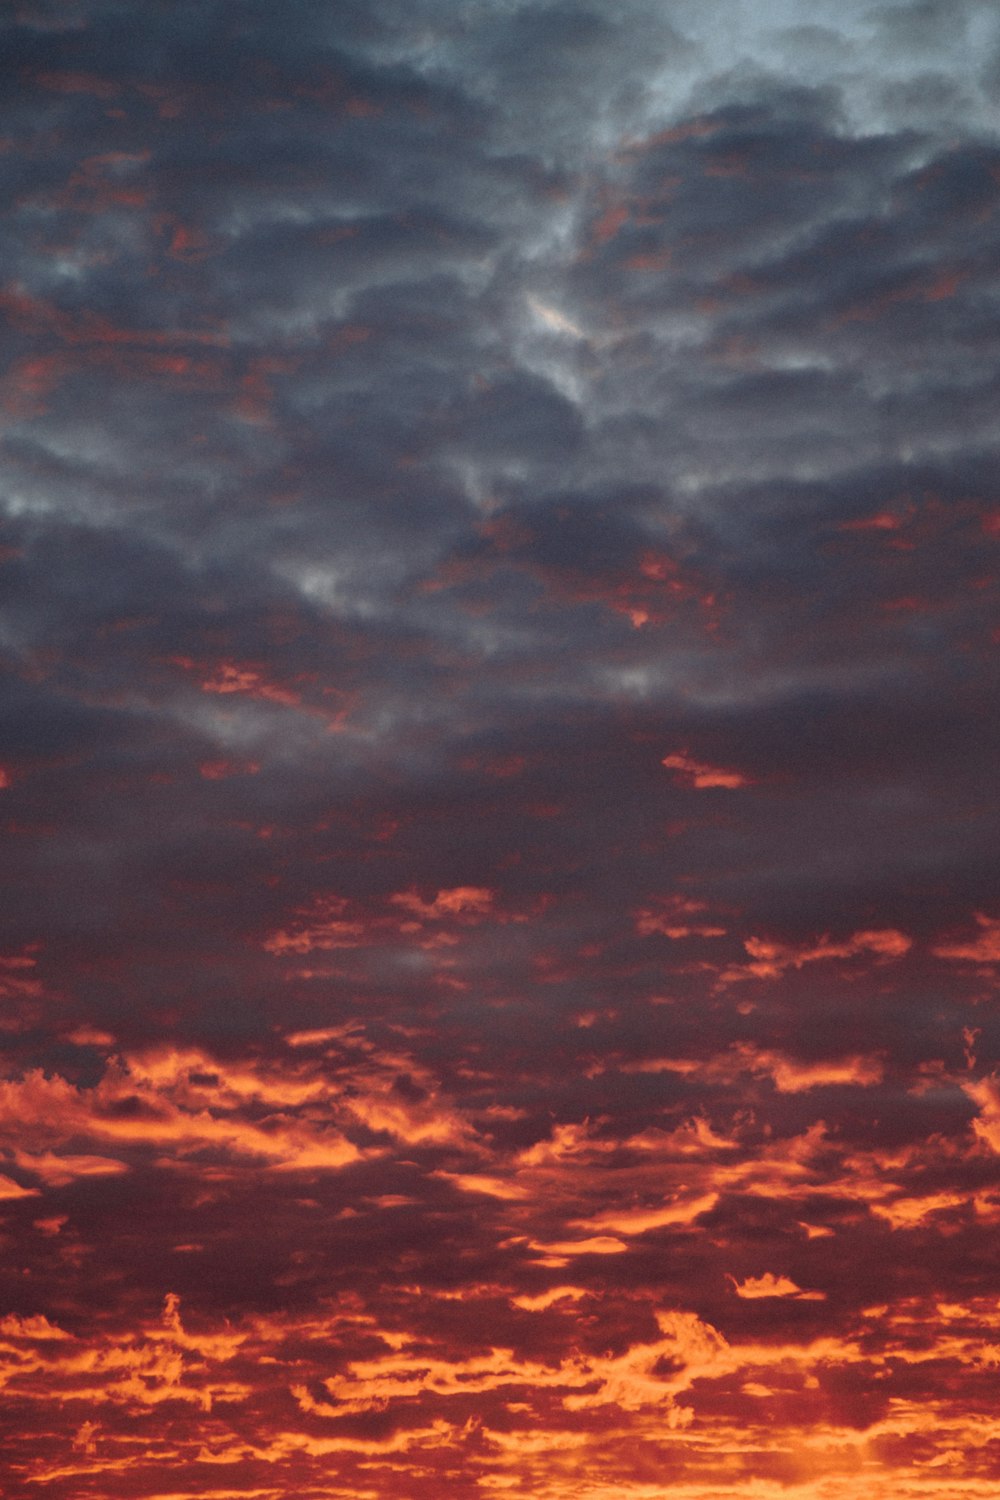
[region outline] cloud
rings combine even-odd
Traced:
[[[411,0],[218,7],[22,0],[0,19],[7,80],[0,125],[0,303],[8,335],[0,386],[0,891],[6,926],[0,963],[0,1375],[11,1412],[2,1465],[29,1488],[156,1497],[528,1493],[542,1500],[854,1495],[860,1481],[903,1497],[995,1491],[995,1308],[988,1270],[1000,1211],[998,1045],[990,987],[997,957],[998,513],[996,496],[997,20],[981,0],[767,7],[599,0]]]
[[[701,789],[710,788],[724,788],[731,789],[747,785],[749,780],[739,772],[719,769],[699,762],[693,759],[685,752],[678,752],[665,756],[661,763],[669,770],[677,771],[685,784]]]
[[[975,919],[980,929],[979,937],[965,942],[938,944],[932,950],[936,957],[955,960],[966,960],[981,963],[989,963],[1000,961],[1000,921],[975,912]]]
[[[758,1277],[747,1277],[741,1283],[732,1278],[736,1296],[746,1299],[785,1297],[809,1300],[824,1300],[825,1294],[821,1292],[804,1292],[787,1276],[766,1272]]]
[[[840,941],[824,936],[814,943],[797,947],[755,937],[745,939],[744,946],[752,962],[729,969],[722,977],[722,983],[728,983],[744,978],[774,979],[788,968],[798,969],[807,964],[832,960],[851,959],[862,954],[873,954],[883,961],[898,959],[909,951],[912,941],[908,936],[892,929],[857,932]]]

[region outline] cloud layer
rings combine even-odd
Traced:
[[[1000,501],[997,486],[1000,27],[986,0],[753,5],[642,0],[295,0],[290,5],[23,0],[3,20],[0,568],[0,885],[0,1379],[11,1420],[3,1449],[10,1500],[204,1500],[529,1496],[534,1500],[970,1499],[995,1493],[1000,1457],[995,1401],[1000,1147],[998,692]]]

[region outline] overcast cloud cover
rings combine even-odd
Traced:
[[[0,884],[0,1354],[7,1500],[612,1500],[974,1500],[1000,1483],[1000,1015],[998,315],[1000,308],[1000,18],[991,0],[22,0],[1,17]]]

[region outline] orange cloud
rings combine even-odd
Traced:
[[[23,1318],[11,1315],[0,1318],[0,1335],[9,1338],[37,1341],[65,1341],[71,1337],[67,1332],[50,1322],[46,1316],[37,1315]]]
[[[48,1186],[62,1186],[81,1178],[99,1177],[119,1175],[128,1171],[127,1164],[115,1158],[82,1154],[57,1154],[50,1152],[33,1153],[17,1150],[14,1155],[18,1166],[40,1178]]]
[[[674,1225],[691,1224],[702,1214],[711,1211],[718,1202],[719,1193],[710,1192],[692,1195],[680,1195],[668,1202],[657,1207],[610,1210],[586,1220],[577,1221],[577,1227],[612,1230],[624,1235],[640,1235],[650,1230]]]
[[[744,1299],[779,1298],[793,1298],[797,1300],[825,1300],[825,1293],[803,1291],[796,1283],[786,1276],[766,1272],[758,1277],[748,1277],[742,1282],[730,1277],[737,1296]]]
[[[707,903],[677,895],[660,897],[654,905],[639,909],[635,914],[636,931],[643,936],[662,934],[674,940],[695,936],[702,937],[725,936],[727,929],[712,920],[706,920],[704,914],[708,910]]]
[[[728,1345],[717,1331],[690,1313],[670,1311],[656,1313],[657,1339],[632,1344],[623,1354],[591,1355],[576,1352],[554,1364],[543,1364],[506,1348],[491,1348],[488,1353],[461,1358],[429,1347],[411,1348],[407,1339],[399,1347],[369,1359],[352,1360],[345,1370],[323,1381],[335,1405],[322,1404],[319,1414],[332,1416],[380,1409],[385,1403],[435,1395],[444,1398],[515,1389],[529,1393],[550,1392],[567,1413],[616,1405],[623,1412],[652,1408],[664,1414],[669,1426],[685,1426],[692,1414],[675,1406],[674,1398],[695,1380],[736,1367]],[[317,1412],[317,1401],[304,1391],[304,1409]]]
[[[38,1188],[24,1188],[12,1179],[4,1174],[0,1174],[0,1200],[15,1200],[39,1195]]]
[[[779,1050],[762,1048],[750,1043],[739,1043],[720,1053],[704,1059],[678,1058],[648,1058],[622,1064],[620,1070],[627,1073],[672,1072],[682,1076],[696,1075],[704,1080],[731,1083],[748,1074],[769,1076],[780,1093],[800,1093],[818,1087],[840,1084],[870,1086],[882,1081],[885,1065],[880,1057],[860,1053],[805,1062]],[[707,1127],[703,1122],[696,1122],[702,1141]],[[714,1144],[732,1144],[717,1140]]]
[[[351,1110],[339,1108],[329,1082],[264,1069],[213,1073],[213,1060],[199,1052],[178,1053],[167,1047],[150,1053],[128,1055],[110,1068],[96,1089],[80,1090],[64,1079],[33,1070],[20,1079],[0,1081],[0,1141],[8,1138],[24,1164],[54,1186],[80,1176],[105,1175],[127,1170],[128,1147],[152,1143],[167,1154],[165,1159],[180,1162],[198,1152],[213,1150],[236,1159],[260,1160],[279,1170],[341,1167],[360,1158],[361,1152],[344,1133],[343,1127],[366,1111],[367,1099],[352,1100]],[[103,1144],[112,1143],[127,1159],[73,1150],[63,1154],[58,1147],[84,1139]],[[327,1105],[321,1118],[299,1118],[296,1108],[311,1100]],[[254,1103],[267,1098],[274,1107],[266,1123],[253,1118]],[[192,1082],[192,1077],[216,1077],[217,1085]],[[121,1099],[131,1102],[126,1113],[115,1108]],[[11,1197],[29,1192],[12,1184]]]
[[[720,975],[719,984],[726,984],[747,978],[777,979],[789,968],[797,969],[809,963],[857,957],[864,954],[872,954],[877,960],[890,961],[904,956],[912,946],[912,939],[895,929],[861,930],[838,942],[825,935],[813,943],[799,946],[756,937],[746,939],[743,945],[753,961],[747,964],[730,966]]]
[[[980,929],[979,936],[966,942],[948,943],[934,946],[931,951],[935,956],[952,960],[960,960],[990,964],[1000,962],[1000,919],[989,917],[981,913],[975,913],[975,920]]]
[[[834,1085],[870,1086],[881,1082],[884,1072],[882,1060],[876,1057],[857,1054],[808,1062],[796,1059],[779,1052],[742,1045],[734,1049],[733,1056],[746,1064],[747,1070],[769,1074],[780,1093],[799,1093],[818,1087]]]
[[[962,1080],[961,1087],[979,1108],[979,1113],[972,1123],[973,1131],[991,1151],[1000,1155],[1000,1077],[994,1074],[990,1078]]]
[[[301,701],[301,695],[295,691],[269,681],[264,675],[262,670],[254,666],[228,662],[221,662],[212,674],[201,682],[202,691],[221,695],[242,694],[272,701],[285,706],[297,706]]]
[[[527,1189],[513,1181],[493,1177],[482,1174],[460,1173],[442,1171],[434,1175],[451,1182],[464,1191],[488,1196],[503,1200],[517,1201],[522,1200],[527,1196]]]
[[[348,904],[345,899],[332,895],[315,897],[310,906],[298,913],[293,926],[275,931],[262,943],[265,950],[278,955],[289,953],[302,954],[317,950],[328,950],[357,947],[362,942],[365,932],[365,924],[356,917],[347,916]]]
[[[542,1311],[563,1300],[577,1301],[589,1295],[586,1289],[570,1285],[561,1285],[536,1295],[511,1296],[510,1301],[516,1306],[528,1311]]]
[[[361,913],[344,898],[332,893],[318,895],[306,906],[298,910],[289,925],[270,934],[263,942],[264,949],[277,955],[357,947],[368,941],[415,943],[425,951],[459,946],[459,938],[447,927],[427,935],[421,924],[456,924],[460,927],[473,926],[490,916],[505,921],[510,919],[495,912],[495,892],[486,888],[463,886],[439,890],[433,900],[425,901],[415,889],[389,895],[388,905],[410,914],[411,920],[401,922],[395,913]],[[525,921],[523,915],[515,915],[513,921]]]
[[[871,1207],[873,1213],[889,1222],[893,1230],[912,1229],[923,1226],[939,1212],[967,1208],[974,1204],[974,1200],[968,1193],[948,1192],[930,1192],[923,1196],[907,1196],[903,1193],[882,1202],[872,1202]]]
[[[432,901],[426,902],[413,890],[394,894],[389,898],[390,902],[425,920],[439,920],[449,916],[478,917],[487,915],[492,911],[495,899],[494,893],[486,888],[464,886],[440,890]]]
[[[599,1255],[618,1254],[628,1249],[627,1245],[621,1240],[613,1236],[603,1235],[597,1235],[578,1240],[568,1240],[546,1243],[531,1240],[531,1248],[543,1252],[548,1256],[561,1258],[548,1263],[554,1264],[565,1263],[564,1259],[578,1255],[595,1254]]]
[[[700,789],[719,788],[734,789],[753,784],[751,779],[737,771],[718,768],[696,760],[685,751],[671,753],[662,759],[661,764],[665,767],[678,773],[675,779],[682,784]]]

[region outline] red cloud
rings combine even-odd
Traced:
[[[971,940],[940,944],[933,947],[931,951],[935,956],[952,960],[964,960],[978,963],[991,964],[1000,962],[1000,919],[992,918],[981,913],[975,913],[975,920],[980,930],[979,935]]]
[[[733,789],[752,784],[752,780],[740,772],[714,767],[706,763],[697,761],[685,751],[670,754],[663,758],[661,764],[669,770],[674,770],[679,774],[675,779],[682,784],[702,789],[713,788],[724,788]]]
[[[796,946],[753,936],[745,940],[744,946],[751,958],[751,963],[730,966],[720,977],[720,983],[725,984],[747,978],[770,979],[779,978],[788,968],[797,969],[807,964],[826,961],[851,959],[864,955],[873,955],[877,960],[889,961],[903,957],[912,948],[912,939],[895,929],[861,930],[842,940],[831,940],[827,935],[811,943]]]

